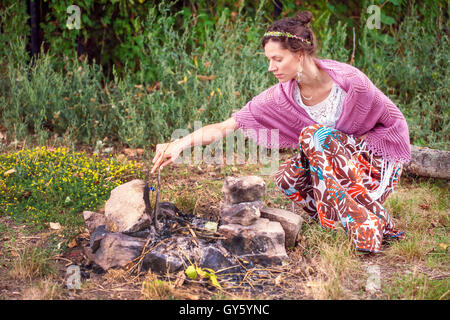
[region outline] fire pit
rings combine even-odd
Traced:
[[[158,202],[158,193],[153,210],[150,205],[148,187],[145,181],[136,179],[115,188],[105,206],[105,214],[87,211],[83,212],[86,226],[90,233],[90,242],[84,248],[84,253],[91,261],[105,270],[112,268],[123,267],[131,271],[143,271],[150,270],[155,273],[165,274],[185,270],[190,266],[213,269],[216,273],[227,272],[240,272],[247,266],[258,264],[265,266],[279,265],[288,258],[284,247],[295,245],[295,240],[300,230],[302,220],[300,216],[284,210],[264,207],[263,196],[265,192],[265,184],[262,178],[254,176],[245,177],[226,177],[223,188],[224,200],[221,204],[220,225],[194,215],[181,212],[172,202]]]

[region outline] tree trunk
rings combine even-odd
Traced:
[[[31,43],[31,55],[33,59],[33,62],[37,55],[38,55],[40,50],[39,27],[40,20],[38,3],[37,2],[32,0],[27,3],[29,7],[30,20],[29,21],[31,29],[31,33],[30,37]]]
[[[411,145],[411,162],[404,166],[405,171],[419,176],[423,176],[437,178],[450,179],[450,151],[446,151],[434,149],[432,149],[425,147],[419,147]]]

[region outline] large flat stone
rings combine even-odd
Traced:
[[[116,267],[122,267],[140,255],[146,241],[138,238],[131,237],[121,233],[106,233],[100,243],[99,247],[90,257],[95,263],[105,270]]]
[[[224,184],[222,190],[224,197],[225,202],[232,204],[244,202],[250,202],[260,200],[262,199],[265,193],[265,188],[266,186],[264,181],[261,177],[255,176],[231,177],[230,176],[225,178]]]
[[[272,221],[276,221],[280,223],[285,233],[285,243],[286,247],[291,247],[295,246],[297,237],[299,232],[300,232],[303,221],[303,219],[298,215],[286,210],[275,208],[264,207],[260,209],[261,218],[265,218]]]
[[[203,248],[203,253],[199,262],[200,267],[213,269],[215,271],[233,265],[230,261],[218,247],[218,245],[211,245]]]
[[[142,180],[136,179],[119,186],[112,190],[109,198],[105,205],[106,226],[109,231],[114,232],[132,233],[142,230],[150,225],[150,218],[146,212],[146,205],[144,199],[144,194],[145,182]]]
[[[83,211],[83,216],[85,223],[86,228],[88,229],[89,233],[93,233],[97,227],[98,227],[102,225],[106,225],[106,218],[104,214],[94,212],[90,211]]]
[[[153,272],[163,274],[170,272],[175,272],[181,270],[183,266],[183,260],[177,255],[172,252],[163,252],[155,250],[148,253],[143,260],[143,268],[146,270],[150,269]]]
[[[176,272],[180,270],[186,265],[193,263],[204,268],[210,268],[214,270],[218,270],[231,265],[229,258],[225,256],[228,254],[224,248],[217,244],[208,244],[199,239],[198,238],[197,245],[193,245],[191,236],[174,238],[165,245],[157,247],[146,255],[143,261],[143,269],[149,269],[153,272],[162,274],[170,272]]]
[[[223,246],[240,258],[264,265],[279,264],[285,259],[288,259],[285,248],[285,233],[279,222],[271,221],[260,217],[254,224],[248,226],[244,226],[237,224],[229,224],[220,226],[219,231],[226,239],[222,239]]]
[[[260,208],[264,207],[264,202],[260,200],[256,201],[232,204],[225,202],[220,202],[220,215],[222,224],[240,224],[245,226],[253,224],[260,216]]]

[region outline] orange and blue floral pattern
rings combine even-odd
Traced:
[[[404,233],[396,229],[390,216],[382,204],[398,183],[402,168],[400,163],[396,164],[388,186],[379,199],[372,199],[369,193],[379,187],[382,174],[383,161],[382,157],[373,155],[365,146],[361,139],[350,136],[334,129],[316,124],[303,129],[299,138],[299,152],[293,157],[281,165],[276,174],[276,185],[284,192],[287,197],[302,207],[312,217],[318,219],[323,227],[334,229],[340,224],[352,239],[357,249],[365,251],[376,252],[380,251],[383,238],[403,237]]]

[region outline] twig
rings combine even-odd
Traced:
[[[192,266],[193,264],[191,261],[184,252],[179,246],[178,244],[177,247],[177,248],[184,256],[189,262]]]
[[[350,63],[348,64],[353,65],[354,61],[355,51],[356,44],[355,43],[355,29],[353,26],[353,49]]]
[[[51,257],[51,259],[58,260],[63,260],[69,262],[71,263],[69,264],[73,264],[73,261],[69,260],[69,259],[57,256],[53,256],[55,257]]]
[[[441,300],[450,292],[450,290],[448,290],[438,299]]]
[[[161,241],[157,244],[146,251],[146,249],[148,245],[152,239],[150,238],[149,238],[146,243],[140,255],[125,265],[125,268],[128,269],[128,273],[132,273],[138,266],[138,273],[140,273],[140,271],[141,263],[145,256],[159,246],[167,241],[170,238],[167,238]]]
[[[187,227],[189,231],[193,237],[192,239],[196,246],[198,246],[198,241],[196,240],[197,236],[193,230],[188,223]]]

